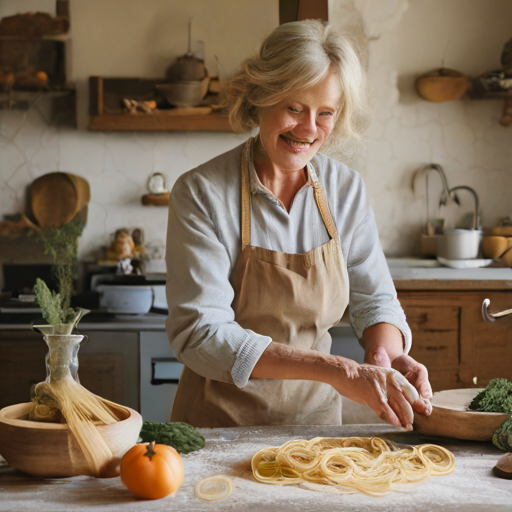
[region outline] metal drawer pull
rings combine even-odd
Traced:
[[[509,309],[501,312],[495,313],[489,313],[488,309],[490,304],[490,299],[486,299],[483,301],[482,308],[482,315],[484,319],[485,320],[489,322],[494,322],[496,319],[512,314],[512,309]]]

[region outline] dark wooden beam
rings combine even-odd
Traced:
[[[318,19],[324,21],[328,21],[328,0],[279,0],[279,14],[280,24],[308,19]]]

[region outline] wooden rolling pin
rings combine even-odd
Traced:
[[[512,453],[508,453],[499,460],[493,470],[494,475],[501,478],[508,479],[512,479]]]
[[[31,192],[31,199],[32,211],[40,226],[43,227],[59,227],[66,224],[78,214],[90,201],[90,190],[89,183],[83,178],[69,173],[61,172],[54,172],[42,176],[38,178],[32,183]]]

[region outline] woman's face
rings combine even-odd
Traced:
[[[341,108],[342,92],[340,83],[336,74],[330,73],[323,81],[310,88],[293,93],[276,105],[259,109],[258,113],[261,142],[266,154],[275,168],[285,171],[293,171],[303,169],[310,160],[316,154],[331,132]]]

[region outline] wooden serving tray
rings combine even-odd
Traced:
[[[415,413],[414,429],[425,435],[448,437],[457,439],[479,441],[491,441],[495,430],[505,421],[510,418],[510,414],[502,413],[481,412],[468,410],[469,405],[478,392],[485,388],[471,388],[469,389],[458,389],[441,391],[434,394],[432,401],[432,414],[428,417]]]

